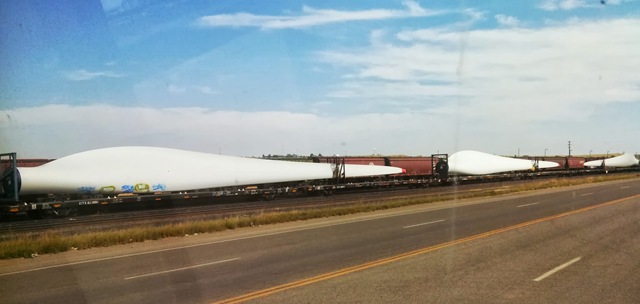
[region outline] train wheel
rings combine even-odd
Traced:
[[[262,196],[262,199],[266,201],[271,201],[275,199],[276,199],[277,195],[276,193],[268,193],[270,194],[266,194]]]
[[[48,209],[50,210],[31,210],[27,211],[27,214],[30,218],[35,219],[46,219],[51,218],[56,216],[56,213],[52,211],[54,210]]]
[[[76,208],[62,208],[57,210],[57,216],[60,217],[67,217],[74,216],[78,215],[78,209]]]

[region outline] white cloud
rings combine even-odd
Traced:
[[[381,153],[399,153],[426,154],[431,153],[426,144],[418,140],[425,121],[439,121],[438,125],[430,128],[442,133],[442,143],[446,140],[446,121],[427,113],[398,113],[362,114],[340,117],[329,117],[312,114],[281,111],[248,112],[232,111],[215,111],[204,108],[171,108],[123,107],[96,104],[85,106],[54,105],[6,110],[0,110],[0,132],[6,132],[0,141],[4,149],[18,152],[21,157],[59,157],[81,151],[109,146],[144,145],[170,147],[215,153],[222,149],[222,154],[247,156],[269,154],[288,153],[311,154],[344,154],[345,148],[349,154],[370,154],[374,146]],[[453,149],[453,139],[449,139],[449,147],[439,146],[440,150]],[[402,132],[406,137],[397,137],[398,132]]]
[[[189,85],[181,86],[173,84],[169,84],[167,87],[167,92],[174,94],[178,94],[196,92],[207,95],[215,95],[219,93],[218,91],[209,86],[199,85]]]
[[[363,100],[392,105],[404,103],[424,104],[424,108],[441,108],[445,112],[451,112],[452,102],[458,102],[466,107],[461,115],[467,119],[479,118],[493,121],[497,124],[530,123],[545,121],[586,121],[599,105],[640,102],[640,58],[636,55],[640,43],[640,20],[630,19],[601,21],[574,21],[559,25],[537,28],[510,28],[457,31],[449,29],[429,29],[399,32],[397,44],[390,41],[383,45],[373,45],[368,49],[359,48],[353,51],[327,51],[319,53],[319,59],[341,69],[344,80],[329,93],[332,97],[355,101]]]
[[[167,91],[170,93],[174,94],[179,93],[183,93],[187,90],[186,89],[185,87],[178,86],[173,84],[169,84],[167,87]]]
[[[409,0],[407,0],[402,2],[402,4],[408,8],[411,15],[416,16],[423,16],[428,14],[428,11],[421,7],[418,2]]]
[[[469,17],[469,20],[465,23],[472,24],[480,20],[484,20],[485,16],[485,12],[476,10],[476,9],[471,8],[467,8],[463,10],[463,13]]]
[[[544,0],[539,6],[541,9],[549,11],[562,10],[570,10],[581,7],[585,7],[586,3],[582,0]]]
[[[302,14],[295,16],[284,16],[258,15],[242,12],[243,13],[212,15],[199,18],[199,25],[210,27],[258,27],[266,29],[305,28],[329,24],[356,21],[393,19],[400,18],[423,17],[441,14],[444,12],[427,10],[423,8],[415,1],[404,1],[402,6],[406,6],[404,10],[384,9],[376,9],[352,11],[348,11],[328,9],[318,9],[303,5]]]
[[[607,0],[603,3],[599,0],[588,1],[584,0],[545,0],[540,3],[538,7],[541,9],[549,11],[566,10],[564,11],[572,10],[580,8],[600,8],[607,5],[619,5],[625,2],[630,2],[634,0]]]
[[[374,113],[337,116],[329,116],[281,111],[248,112],[234,111],[217,111],[205,108],[161,108],[100,105],[73,106],[60,104],[5,110],[0,110],[0,145],[5,152],[17,152],[20,158],[55,158],[92,149],[115,146],[159,146],[230,155],[255,156],[266,154],[296,153],[301,155],[316,154],[364,155],[371,154],[374,148],[382,154],[428,155],[432,153],[451,153],[464,149],[472,149],[504,155],[516,154],[519,149],[522,154],[540,155],[546,147],[549,154],[566,154],[566,140],[572,139],[575,154],[585,154],[592,150],[596,153],[628,151],[638,152],[637,143],[628,140],[636,135],[640,125],[637,119],[640,108],[628,112],[609,112],[606,107],[598,109],[595,119],[607,122],[605,126],[591,122],[580,124],[565,122],[535,125],[535,130],[523,122],[505,125],[491,118],[461,119],[460,114],[468,109],[460,104],[448,110],[438,109],[427,111],[405,111],[397,113]],[[539,107],[536,111],[525,115],[544,115],[549,112],[562,111],[562,107]],[[633,122],[622,119],[626,114]],[[614,114],[615,120],[607,116]]]
[[[194,88],[195,89],[199,91],[200,93],[208,95],[215,95],[219,93],[218,91],[208,86],[193,86]]]
[[[494,16],[498,23],[503,26],[514,27],[516,27],[520,25],[520,21],[518,18],[501,14],[498,14]]]
[[[102,77],[113,78],[118,78],[126,76],[112,71],[99,71],[93,72],[82,69],[63,73],[66,78],[73,81],[84,81]]]
[[[101,0],[101,3],[104,11],[109,11],[114,10],[121,7],[122,5],[123,0]]]

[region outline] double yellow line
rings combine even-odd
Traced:
[[[341,276],[363,270],[419,255],[471,241],[479,239],[539,223],[575,214],[618,203],[636,198],[640,198],[640,194],[611,201],[596,205],[575,210],[522,223],[515,225],[502,228],[444,243],[408,252],[394,256],[350,267],[297,281],[269,288],[232,298],[213,303],[215,304],[238,303],[262,297],[286,290],[318,282]]]

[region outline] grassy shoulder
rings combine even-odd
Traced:
[[[251,216],[239,216],[216,220],[187,222],[162,226],[140,227],[72,235],[59,235],[54,232],[36,235],[17,236],[0,242],[0,259],[23,258],[34,257],[40,254],[58,253],[66,251],[108,246],[196,234],[216,232],[231,229],[296,221],[337,216],[395,208],[412,205],[424,204],[455,199],[462,199],[486,197],[528,191],[618,180],[636,178],[639,174],[619,174],[592,176],[580,178],[544,180],[502,189],[450,194],[432,195],[416,198],[397,199],[364,203],[347,206],[319,208],[304,210],[260,214]]]

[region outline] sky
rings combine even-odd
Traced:
[[[432,1],[234,1],[122,0],[34,1],[10,0],[0,2],[0,148],[0,153],[17,152],[20,158],[55,158],[92,149],[116,146],[157,146],[229,155],[252,156],[275,154],[372,155],[426,155],[471,149],[501,155],[567,155],[570,141],[573,154],[640,153],[640,0]]]

